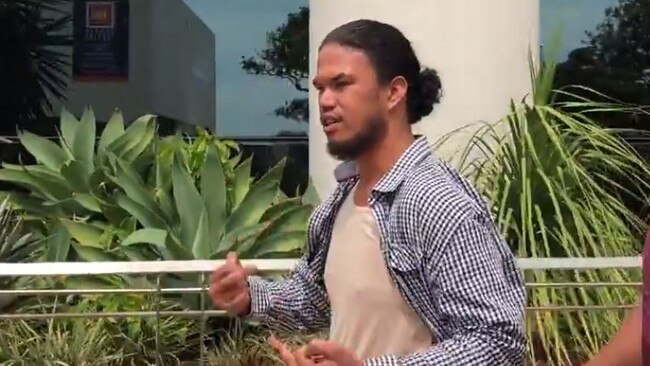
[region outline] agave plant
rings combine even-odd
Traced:
[[[238,251],[242,257],[298,256],[304,244],[308,216],[312,210],[311,206],[303,204],[301,197],[285,198],[278,188],[284,167],[284,159],[259,179],[251,183],[250,175],[251,159],[247,159],[235,167],[232,202],[228,198],[228,189],[223,167],[215,145],[208,148],[206,159],[201,169],[198,184],[194,184],[184,156],[179,150],[173,154],[171,166],[159,161],[157,167],[161,189],[155,192],[147,191],[145,182],[128,179],[133,175],[119,166],[112,180],[126,192],[132,193],[128,200],[125,194],[118,194],[122,206],[143,226],[120,243],[125,247],[140,243],[152,243],[165,259],[198,259],[221,258],[229,251]],[[170,189],[165,188],[167,177],[171,177]]]
[[[595,113],[626,113],[633,109],[638,113],[641,109],[612,102],[595,102],[571,93],[571,89],[551,90],[556,65],[549,61],[540,70],[532,69],[534,91],[531,100],[512,104],[508,115],[496,125],[487,125],[474,132],[467,146],[458,155],[457,165],[475,184],[490,201],[498,226],[513,250],[520,257],[605,257],[638,255],[638,247],[646,227],[638,215],[625,205],[624,196],[647,204],[650,191],[650,168],[645,160],[618,136],[619,131],[605,129],[590,118]],[[598,311],[563,314],[546,311],[530,312],[528,320],[530,358],[553,364],[564,364],[573,358],[587,358],[598,350],[617,328],[623,314],[616,311]],[[529,305],[536,308],[552,306],[616,305],[621,302],[634,303],[638,296],[633,289],[622,287],[609,288],[539,288],[529,293]],[[632,282],[639,280],[639,274],[618,270],[593,271],[543,271],[526,273],[526,282]],[[602,100],[597,92],[581,88],[582,94],[588,91]],[[439,148],[451,135],[438,142]]]
[[[119,161],[140,170],[146,168],[154,158],[155,118],[149,115],[136,120],[125,129],[121,114],[117,113],[110,119],[102,133],[96,148],[96,123],[92,110],[86,109],[80,121],[64,109],[61,114],[60,137],[58,143],[28,132],[19,133],[19,139],[24,148],[36,159],[37,164],[31,165],[2,164],[0,179],[22,187],[27,192],[13,192],[8,199],[13,208],[22,211],[25,221],[42,225],[44,231],[51,235],[46,258],[52,261],[66,260],[72,256],[88,260],[96,259],[101,251],[111,244],[112,232],[129,227],[128,214],[112,202],[101,199],[95,192],[108,181],[106,177],[107,167],[111,162]],[[80,224],[92,221],[107,234],[98,241],[78,240],[73,244],[74,256],[70,253],[70,234],[76,238],[89,229]]]
[[[147,259],[205,259],[222,257],[228,250],[238,251],[243,257],[284,256],[298,255],[303,246],[307,220],[312,206],[303,203],[300,197],[288,198],[278,189],[284,166],[283,160],[255,182],[250,175],[252,157],[241,161],[241,153],[233,158],[220,156],[220,145],[210,139],[197,166],[191,166],[193,156],[186,140],[179,136],[157,137],[154,116],[142,116],[125,129],[122,115],[118,112],[109,120],[95,149],[96,126],[93,112],[87,108],[80,121],[64,109],[61,116],[61,136],[58,144],[28,132],[19,135],[22,145],[38,160],[36,165],[4,165],[0,172],[0,179],[20,185],[29,192],[10,195],[10,203],[25,212],[25,218],[42,224],[50,235],[47,259],[51,260],[80,259],[84,260]],[[74,255],[69,253],[70,242]],[[193,178],[192,169],[198,172]]]

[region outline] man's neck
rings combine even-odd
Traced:
[[[357,168],[360,178],[360,186],[369,190],[388,172],[410,146],[414,143],[415,138],[410,130],[391,136],[383,140],[372,149],[356,159]]]

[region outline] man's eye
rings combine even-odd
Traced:
[[[346,81],[338,81],[334,83],[334,87],[337,89],[341,89],[350,84]]]

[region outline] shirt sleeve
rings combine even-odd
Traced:
[[[299,262],[289,277],[278,281],[264,279],[260,277],[249,277],[249,284],[251,295],[251,312],[248,316],[249,319],[263,322],[271,327],[287,331],[300,331],[321,330],[327,327],[330,321],[330,310],[329,305],[319,269],[315,263],[316,259],[308,260],[306,254]]]
[[[438,343],[424,352],[398,357],[392,354],[364,361],[366,366],[378,366],[399,365],[403,366],[502,365],[510,366],[523,365],[525,350],[524,314],[525,310],[525,290],[521,274],[516,267],[514,256],[494,228],[490,219],[479,217],[465,219],[458,228],[429,269],[429,281],[432,288],[434,307],[439,310],[439,333],[443,335]]]

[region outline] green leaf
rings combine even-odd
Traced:
[[[130,261],[150,261],[156,259],[158,259],[159,255],[153,251],[149,245],[145,244],[131,244],[133,245],[125,246],[120,248],[120,252],[124,253]],[[164,242],[163,245],[164,248]]]
[[[279,232],[275,233],[256,243],[256,245],[249,250],[250,257],[257,258],[263,258],[273,254],[284,253],[298,253],[303,250],[306,242],[306,232],[302,230],[296,230],[298,231]]]
[[[9,203],[11,208],[15,210],[23,210],[27,213],[39,216],[37,220],[41,221],[43,217],[56,217],[57,211],[55,208],[49,207],[43,205],[44,201],[42,199],[32,196],[28,196],[24,194],[13,192],[9,198]],[[23,214],[22,217],[24,220],[27,215]]]
[[[50,207],[55,208],[56,212],[60,212],[60,216],[70,217],[71,216],[79,218],[89,216],[91,213],[77,201],[74,198],[70,197],[68,198],[56,201],[47,201],[42,204],[45,207]]]
[[[107,277],[89,276],[69,276],[64,279],[64,284],[66,289],[114,289],[116,284]]]
[[[101,249],[94,247],[85,246],[77,243],[72,243],[72,247],[77,254],[78,258],[84,261],[89,262],[99,262],[118,261],[119,257],[115,255],[109,253]]]
[[[265,222],[252,225],[246,227],[242,227],[236,230],[227,233],[218,245],[216,253],[211,257],[214,259],[226,255],[228,252],[233,251],[240,253],[246,252],[250,246],[254,244],[259,234],[263,232],[270,224]]]
[[[78,221],[60,220],[61,224],[66,228],[72,237],[78,242],[84,246],[91,247],[102,248],[101,240],[104,230],[92,224]]]
[[[269,206],[271,205],[278,193],[278,182],[262,181],[261,184],[259,182],[253,185],[244,199],[234,212],[230,216],[226,225],[226,231],[230,232],[237,229],[259,223],[262,216]]]
[[[287,199],[281,201],[268,207],[264,214],[261,217],[260,221],[266,221],[273,220],[279,217],[287,211],[302,206],[300,197],[296,197]]]
[[[196,188],[188,170],[182,162],[180,154],[175,154],[172,170],[173,193],[175,202],[181,222],[180,241],[186,248],[191,249],[196,235],[200,219],[200,215],[203,207],[203,202]]]
[[[89,177],[91,172],[88,169],[87,163],[81,161],[75,160],[71,160],[65,163],[61,169],[61,175],[75,192],[87,192],[90,190],[89,181]]]
[[[223,168],[215,146],[211,144],[208,148],[207,158],[202,167],[201,174],[201,194],[204,204],[207,209],[207,220],[210,240],[217,242],[222,236],[224,231],[227,218],[226,206],[227,194],[226,180]]]
[[[149,126],[153,123],[154,116],[148,115],[137,119],[127,127],[123,134],[109,144],[106,150],[113,152],[116,156],[121,157],[129,151],[136,147],[140,142],[145,134],[148,133]]]
[[[106,149],[107,147],[124,133],[124,122],[123,117],[121,112],[116,110],[111,117],[105,127],[101,135],[98,145],[99,149]]]
[[[57,224],[53,229],[50,236],[46,241],[46,249],[45,260],[49,262],[61,262],[67,260],[71,241],[71,237],[68,231],[64,226]]]
[[[35,171],[31,172],[25,171],[18,171],[6,169],[0,169],[0,181],[12,182],[29,190],[43,198],[51,200],[56,200],[63,199],[70,196],[71,192],[64,182],[59,181],[60,177],[40,173]]]
[[[311,177],[309,177],[308,185],[303,195],[302,200],[303,204],[307,204],[313,206],[311,207],[316,207],[321,204],[320,203],[321,201],[317,191],[316,192],[315,186]]]
[[[71,150],[74,143],[75,136],[78,126],[78,121],[64,106],[61,111],[60,121],[61,123],[61,130],[62,136],[67,147]]]
[[[248,192],[250,188],[251,180],[251,172],[252,156],[251,156],[242,162],[236,167],[234,171],[233,194],[234,198],[234,202],[232,202],[232,209],[235,210],[244,199]]]
[[[131,148],[126,151],[123,155],[123,159],[127,161],[132,162],[136,160],[140,156],[149,148],[155,136],[155,130],[156,128],[154,122],[149,122],[147,125],[145,130],[137,144]]]
[[[145,207],[155,215],[159,219],[165,222],[171,222],[171,218],[167,218],[165,214],[158,205],[155,200],[153,192],[150,192],[137,172],[133,171],[127,163],[119,159],[117,161],[117,176],[112,179],[114,183],[121,187],[129,198],[130,198],[139,204]]]
[[[82,206],[86,209],[90,211],[98,213],[102,213],[100,202],[92,195],[88,193],[73,193],[73,198]]]
[[[126,211],[139,221],[144,226],[150,228],[154,228],[166,230],[168,228],[164,220],[157,216],[153,211],[130,198],[120,191],[115,194],[115,200],[119,207]]]
[[[270,226],[258,236],[258,241],[261,241],[274,234],[287,231],[306,231],[310,213],[311,213],[311,206],[300,206],[296,207],[292,207],[280,213],[270,220]]]
[[[156,245],[160,247],[164,247],[168,233],[164,230],[149,228],[145,228],[136,231],[129,235],[121,244],[123,246],[127,246],[144,243]]]
[[[74,143],[72,150],[74,158],[81,163],[86,176],[90,175],[94,168],[94,151],[96,136],[96,126],[95,117],[93,111],[87,108],[84,112],[75,134]]]
[[[209,259],[211,254],[216,248],[217,239],[210,236],[208,223],[207,218],[207,210],[204,208],[202,208],[198,226],[196,231],[196,235],[192,244],[192,253],[195,259]]]
[[[286,165],[286,158],[283,158],[265,174],[257,181],[256,181],[254,185],[264,185],[268,183],[275,183],[279,186],[281,180],[283,175],[284,169]]]
[[[18,136],[22,144],[30,154],[32,154],[37,161],[43,164],[52,170],[59,171],[63,165],[70,157],[63,149],[53,142],[47,139],[27,131],[24,131]]]
[[[165,247],[168,253],[166,260],[192,260],[194,259],[190,250],[184,246],[172,235],[168,235],[165,243]]]

